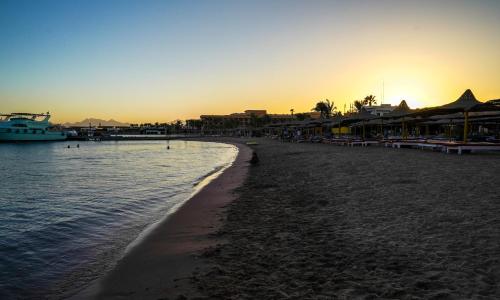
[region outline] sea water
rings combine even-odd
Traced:
[[[0,299],[35,298],[57,298],[84,287],[110,269],[124,253],[126,248],[149,226],[167,216],[191,196],[199,182],[209,175],[231,164],[237,154],[237,148],[226,144],[190,141],[111,141],[107,142],[73,142],[0,144]]]

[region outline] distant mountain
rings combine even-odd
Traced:
[[[89,126],[89,122],[92,126],[103,126],[127,126],[131,125],[128,123],[124,123],[111,119],[106,121],[106,120],[94,118],[88,118],[79,122],[73,123],[66,123],[62,124],[65,126],[84,127],[85,127]]]

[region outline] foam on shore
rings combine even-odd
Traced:
[[[200,180],[192,197],[177,206],[173,214],[150,228],[130,246],[126,254],[117,264],[113,270],[100,280],[82,292],[78,293],[73,299],[105,299],[122,298],[151,299],[157,299],[168,294],[197,294],[188,278],[195,270],[201,270],[205,265],[194,255],[217,242],[212,236],[220,224],[219,216],[225,206],[234,199],[232,191],[244,181],[247,171],[248,161],[251,155],[251,150],[243,145],[237,145],[239,150],[234,162],[221,169],[216,170]]]

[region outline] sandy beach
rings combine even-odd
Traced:
[[[243,186],[238,189],[239,198],[231,203],[217,237],[228,242],[205,250],[203,256],[210,269],[206,272],[193,274],[192,281],[204,298],[217,299],[494,299],[500,298],[500,186],[495,178],[500,172],[500,155],[449,155],[427,151],[373,147],[363,148],[351,148],[320,144],[293,144],[257,138],[259,145],[253,146],[260,159],[260,165],[250,167],[249,177]]]
[[[494,178],[500,171],[500,156],[487,154],[477,155],[449,155],[428,151],[374,147],[352,148],[321,144],[303,144],[287,143],[266,139],[251,139],[259,144],[252,147],[259,157],[258,165],[248,166],[252,151],[244,146],[234,165],[206,187],[130,252],[102,282],[95,298],[100,299],[466,299],[494,299],[500,297],[500,208],[499,187]],[[227,142],[245,143],[245,139],[218,139]]]
[[[84,0],[0,0],[0,182],[0,300],[22,299],[71,300],[243,300],[451,299],[500,300],[500,0],[384,0],[248,1],[228,0],[196,1],[176,0],[116,1]]]
[[[207,247],[213,246],[221,241],[213,237],[220,225],[220,218],[227,204],[235,198],[234,189],[241,185],[245,178],[248,170],[247,166],[252,154],[250,148],[240,144],[236,144],[239,149],[238,156],[231,166],[205,186],[174,213],[158,225],[150,232],[120,260],[115,268],[97,283],[72,298],[77,299],[174,299],[178,297],[195,297],[201,295],[191,282],[192,275],[205,270],[208,265],[198,257],[200,252]]]

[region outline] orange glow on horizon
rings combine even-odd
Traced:
[[[52,112],[54,122],[76,122],[90,117],[131,123],[166,122],[181,119],[197,118],[203,114],[227,114],[252,109],[265,109],[270,113],[309,112],[317,101],[327,99],[334,101],[339,111],[348,110],[351,103],[373,93],[378,101],[398,105],[403,98],[411,108],[442,105],[455,100],[467,89],[471,89],[480,102],[500,98],[500,37],[498,33],[500,4],[492,2],[430,2],[424,5],[417,1],[381,1],[360,4],[355,1],[298,2],[294,5],[273,3],[274,10],[258,3],[232,4],[221,2],[178,7],[167,1],[156,6],[142,5],[142,14],[124,4],[124,16],[110,6],[108,12],[92,20],[96,27],[90,26],[87,18],[81,18],[80,28],[57,23],[66,13],[52,9],[46,10],[59,18],[48,18],[45,13],[26,21],[26,16],[13,9],[4,15],[12,15],[12,22],[34,22],[25,28],[4,26],[8,34],[3,42],[7,50],[0,52],[0,111]],[[94,16],[94,10],[89,3],[88,14]],[[24,34],[28,35],[26,39],[15,39]],[[40,23],[48,28],[41,32]]]

